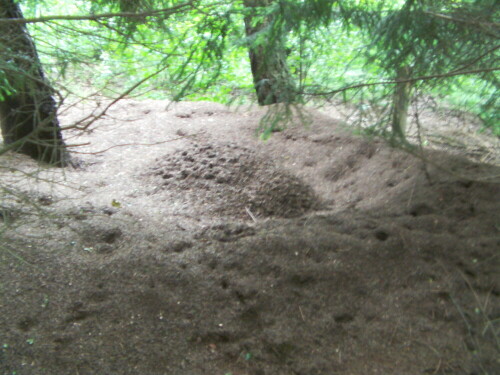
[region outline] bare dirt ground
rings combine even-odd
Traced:
[[[0,316],[0,373],[4,375],[46,374],[285,375],[446,374],[491,375],[500,373],[500,258],[500,168],[490,164],[480,164],[440,151],[426,151],[424,160],[389,147],[382,141],[351,136],[336,118],[308,109],[310,124],[306,129],[298,123],[262,142],[254,134],[263,110],[247,108],[234,111],[213,103],[179,103],[166,109],[166,102],[124,100],[117,105],[86,134],[66,133],[67,143],[90,144],[76,148],[77,167],[60,170],[41,168],[23,155],[4,155],[0,160],[1,185]],[[61,121],[68,126],[90,109],[82,107],[61,114]]]

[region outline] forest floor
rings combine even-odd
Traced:
[[[346,130],[334,108],[306,111],[310,123],[306,128],[298,121],[264,142],[254,135],[263,109],[251,108],[230,109],[210,102],[180,103],[166,108],[166,102],[123,100],[87,132],[67,131],[67,144],[88,144],[74,149],[75,166],[62,169],[41,168],[23,155],[4,155],[0,160],[1,213],[0,280],[0,375],[112,374],[177,375],[390,375],[443,374],[491,375],[500,373],[500,173],[497,148],[481,154],[491,163],[479,163],[443,150],[426,150],[423,159],[390,147],[384,141],[353,136]],[[82,105],[61,114],[62,123],[69,126],[91,109]],[[422,123],[435,131],[439,119],[423,116]]]

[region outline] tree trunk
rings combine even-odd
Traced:
[[[54,91],[45,78],[35,46],[24,24],[4,24],[0,23],[0,65],[3,75],[4,82],[0,82],[0,123],[4,144],[10,149],[30,156],[37,160],[60,166],[66,165],[69,160],[62,137],[58,120],[56,115],[57,107],[53,97]],[[23,18],[19,5],[13,0],[0,0],[0,18]]]
[[[285,45],[285,37],[282,32],[276,32],[276,30],[271,30],[265,31],[266,28],[272,27],[273,21],[273,16],[267,16],[261,21],[255,22],[255,12],[245,17],[245,28],[246,36],[252,40],[249,45],[249,55],[254,83],[259,105],[266,105],[278,103],[290,103],[294,101],[295,95],[295,89],[292,77],[289,71],[286,60],[287,55]],[[274,0],[244,0],[244,5],[248,8],[252,9],[269,6]],[[254,43],[256,38],[263,38],[258,43]]]
[[[406,142],[406,129],[409,104],[411,99],[411,82],[401,82],[396,84],[393,99],[392,128],[392,132],[393,140],[397,138],[402,142]],[[396,80],[407,80],[411,74],[409,67],[405,66],[397,70],[397,75]]]

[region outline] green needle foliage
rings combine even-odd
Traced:
[[[396,71],[403,67],[408,67],[411,77],[423,77],[430,76],[435,78],[418,81],[420,90],[432,90],[443,94],[452,90],[467,90],[466,83],[472,83],[471,78],[459,73],[477,72],[474,77],[474,88],[484,98],[476,109],[488,125],[500,130],[494,121],[492,109],[498,109],[496,94],[499,84],[497,72],[500,26],[497,21],[499,13],[497,3],[493,0],[471,1],[456,1],[442,0],[433,2],[414,0],[407,0],[402,8],[388,13],[372,26],[361,29],[376,36],[369,49],[368,62],[375,62],[391,76],[397,77]]]

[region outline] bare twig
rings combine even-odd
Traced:
[[[101,117],[105,115],[108,110],[119,101],[128,95],[138,87],[148,80],[159,74],[168,68],[168,65],[165,66],[151,74],[147,76],[133,85],[121,94],[116,98],[111,101],[101,112],[96,115],[91,114],[85,118],[81,120],[76,124],[71,125],[61,128],[61,130],[75,129],[81,130],[85,130]],[[78,124],[86,122],[88,119],[88,122],[82,127],[78,126]]]
[[[254,215],[247,206],[246,208],[245,206],[245,209],[247,213],[251,218],[254,222],[257,222],[257,218]]]
[[[197,133],[186,136],[184,136],[167,140],[151,143],[130,143],[114,145],[102,150],[93,152],[83,152],[73,151],[73,153],[78,154],[82,154],[95,155],[99,154],[104,153],[114,148],[130,146],[153,146],[171,142],[198,135],[201,133]],[[72,145],[72,147],[81,146],[79,145]],[[86,144],[81,144],[84,145]]]

